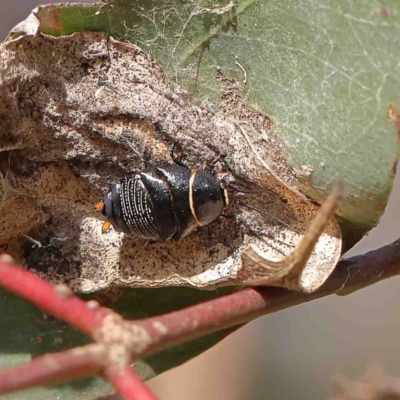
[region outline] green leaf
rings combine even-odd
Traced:
[[[395,0],[385,2],[385,9],[379,1],[358,3],[348,0],[326,0],[308,3],[293,0],[289,2],[248,0],[231,2],[227,0],[218,2],[218,8],[215,1],[186,1],[172,0],[160,2],[123,0],[99,7],[78,5],[44,7],[37,14],[40,19],[46,21],[41,27],[43,32],[57,35],[70,34],[78,30],[104,30],[120,38],[133,42],[152,54],[162,65],[170,78],[181,84],[197,98],[218,105],[223,90],[215,78],[217,67],[225,76],[241,81],[245,78],[242,68],[246,71],[247,81],[241,94],[248,105],[263,112],[273,120],[277,134],[284,140],[290,164],[298,171],[298,188],[313,199],[322,202],[334,182],[343,181],[347,187],[347,197],[339,211],[345,236],[345,248],[349,248],[377,223],[386,205],[390,194],[399,152],[397,131],[387,112],[390,103],[400,104],[398,69],[400,61],[398,19],[400,15],[400,4]]]
[[[0,332],[2,347],[0,355],[0,368],[7,368],[28,363],[32,357],[50,352],[56,352],[88,343],[88,339],[74,330],[50,316],[45,314],[20,298],[1,290],[0,295],[2,314],[0,321]],[[107,383],[99,379],[83,379],[67,385],[44,388],[37,388],[2,396],[6,399],[34,399],[61,398],[66,400],[80,398],[94,398],[112,390]],[[84,393],[90,394],[90,396],[80,396]]]
[[[18,297],[1,290],[0,295],[2,314],[0,321],[0,341],[3,345],[0,354],[0,368],[7,368],[27,363],[35,356],[53,352],[57,352],[89,343],[90,339],[65,324],[42,312]],[[152,290],[140,289],[125,289],[121,298],[111,305],[113,309],[129,319],[138,319],[164,313],[220,296],[236,289],[221,289],[211,292],[185,288],[165,288]],[[135,368],[143,379],[149,379],[163,372],[179,365],[198,355],[224,338],[231,330],[227,330],[205,336],[179,346],[168,349],[135,362]],[[113,388],[104,380],[97,378],[89,378],[51,387],[42,387],[6,395],[4,399],[33,399],[62,398],[63,400],[84,399],[94,399],[114,392]]]

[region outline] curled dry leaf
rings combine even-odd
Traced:
[[[114,40],[101,33],[86,32],[57,38],[39,34],[19,36],[2,44],[0,48],[0,151],[1,187],[0,206],[3,229],[0,233],[0,250],[10,253],[28,268],[51,281],[67,283],[75,291],[88,292],[113,286],[154,287],[181,285],[212,289],[218,286],[257,283],[280,285],[299,290],[312,291],[318,288],[332,272],[341,254],[341,232],[336,219],[329,218],[334,201],[327,202],[328,211],[317,221],[319,228],[304,236],[304,232],[319,208],[295,190],[296,172],[287,164],[288,150],[274,134],[273,124],[268,117],[246,107],[241,101],[238,89],[242,83],[226,79],[221,70],[216,69],[215,78],[225,90],[220,105],[198,104],[180,87],[170,82],[157,62],[138,47]],[[178,143],[178,154],[191,166],[210,170],[215,173],[228,171],[235,181],[235,186],[259,193],[236,194],[237,198],[271,215],[234,205],[227,211],[234,218],[222,218],[179,242],[147,243],[111,230],[108,234],[101,234],[102,219],[92,206],[111,185],[126,174],[142,168],[146,161],[149,166],[170,163],[169,148],[173,140]],[[264,259],[276,261],[267,265],[273,269],[264,268]],[[310,242],[308,247],[298,243],[302,239]],[[260,276],[260,264],[265,271]]]
[[[307,266],[309,260],[320,237],[333,214],[338,202],[343,195],[344,188],[338,185],[322,205],[317,214],[312,221],[305,234],[296,246],[292,252],[279,261],[268,260],[266,256],[260,252],[256,246],[252,245],[245,249],[242,254],[242,266],[239,272],[238,276],[244,283],[254,285],[268,285],[281,286],[295,290],[300,290],[306,292],[313,292],[321,286],[330,274],[332,266],[330,262],[326,264],[321,264],[318,268]],[[329,247],[329,243],[325,243],[325,247]]]

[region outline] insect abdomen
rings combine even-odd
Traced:
[[[176,240],[182,239],[191,233],[197,226],[195,219],[192,213],[189,200],[190,182],[190,178],[191,170],[177,165],[170,165],[163,168],[156,168],[157,172],[161,175],[167,184],[170,191],[172,206],[172,211],[175,217],[176,231],[174,238]]]
[[[160,177],[156,170],[148,170],[150,171],[145,171],[140,174],[142,180],[147,189],[153,205],[154,218],[157,222],[159,233],[159,240],[165,241],[171,238],[176,232],[177,228],[176,220],[173,209],[171,194],[168,183]]]
[[[153,205],[148,190],[143,182],[140,174],[133,177],[126,177],[120,181],[120,205],[116,204],[115,205],[116,210],[120,207],[124,222],[129,231],[129,233],[137,237],[142,238],[156,240],[160,239],[160,230],[154,214]]]
[[[103,213],[114,226],[119,228],[125,233],[144,239],[165,241],[170,239],[179,240],[190,234],[196,227],[205,225],[215,220],[221,214],[225,204],[222,187],[213,176],[201,170],[192,170],[176,165],[146,170],[131,177],[125,177],[105,195]]]

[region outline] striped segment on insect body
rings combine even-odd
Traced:
[[[112,224],[114,228],[132,236],[143,239],[156,241],[181,240],[190,234],[196,228],[210,224],[218,218],[229,204],[228,191],[220,181],[212,175],[203,170],[192,169],[172,164],[168,166],[148,169],[131,176],[124,177],[105,194],[104,199],[95,206],[96,210],[100,210],[107,219],[103,226],[103,232],[107,231]]]

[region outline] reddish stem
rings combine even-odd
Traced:
[[[339,262],[334,273],[321,290],[312,294],[302,294],[275,288],[250,288],[175,312],[138,321],[127,322],[115,317],[115,324],[100,330],[92,337],[100,343],[63,353],[39,357],[28,365],[0,373],[0,393],[40,384],[52,383],[56,381],[94,374],[102,373],[129,399],[154,399],[154,397],[140,381],[136,373],[128,367],[107,364],[104,371],[104,365],[116,349],[127,357],[127,362],[156,351],[200,336],[249,321],[259,316],[338,292],[347,293],[400,273],[400,239],[389,245],[361,256]],[[34,275],[8,263],[0,257],[0,285],[29,300],[44,309],[91,334],[101,326],[105,313],[100,310],[92,310],[81,300],[54,288]],[[136,324],[141,330],[132,330],[132,324]],[[138,338],[135,332],[146,333]],[[121,362],[117,357],[116,362]]]
[[[132,322],[148,330],[153,342],[140,356],[155,352],[168,346],[176,345],[203,335],[244,323],[263,315],[269,314],[277,311],[336,293],[346,294],[400,273],[400,239],[389,245],[362,255],[341,261],[332,275],[323,287],[315,293],[309,294],[288,291],[283,289],[268,287],[248,288],[235,293],[211,300],[175,312]]]
[[[117,369],[113,368],[105,371],[104,375],[115,387],[118,391],[125,399],[132,400],[157,400],[157,398],[144,383],[140,378],[136,372],[129,366],[127,366]]]
[[[67,286],[54,286],[48,283],[39,277],[21,268],[6,261],[4,256],[0,258],[0,286],[29,301],[46,312],[50,313],[90,335],[96,328],[100,326],[105,315],[104,310],[88,308],[87,303],[77,297],[69,290]]]
[[[321,296],[321,294],[307,295],[276,288],[249,288],[237,292],[177,311],[163,315],[131,322],[146,329],[152,337],[152,344],[145,350],[145,355],[155,352],[169,346],[173,346],[204,335],[244,323],[263,315],[282,309],[300,304]]]
[[[98,361],[101,357],[99,357],[99,345],[93,344],[84,347],[68,350],[64,352],[36,357],[28,364],[1,371],[0,376],[0,392],[2,394],[34,386],[52,384],[87,376],[92,376],[99,372],[100,369]]]

